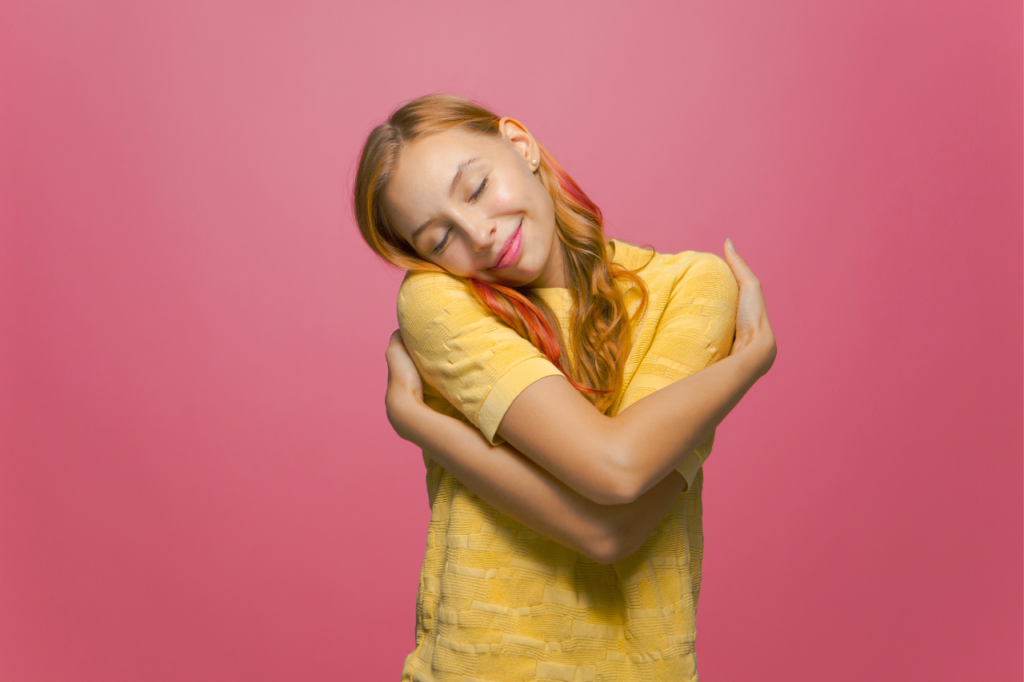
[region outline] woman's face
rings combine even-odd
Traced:
[[[502,138],[454,129],[420,138],[403,148],[384,196],[388,216],[393,226],[421,257],[455,275],[512,286],[566,287],[560,244],[556,232],[553,200],[535,172],[540,160],[539,148],[526,130],[510,119],[501,119]]]

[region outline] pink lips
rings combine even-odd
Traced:
[[[521,236],[522,222],[506,244],[497,262],[491,269],[498,270],[505,268],[513,264],[517,259],[521,250]]]

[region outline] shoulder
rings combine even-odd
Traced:
[[[695,251],[687,251],[674,255],[673,258],[678,259],[683,271],[683,277],[690,279],[728,280],[735,281],[730,267],[724,258],[712,253]]]
[[[735,301],[738,297],[738,287],[731,268],[725,260],[716,254],[691,250],[672,254],[655,253],[652,258],[648,256],[649,263],[637,272],[642,276],[652,292],[661,291],[671,291],[671,297],[679,296],[726,301]]]
[[[408,271],[399,287],[398,300],[399,307],[413,303],[422,303],[434,300],[447,300],[453,297],[472,295],[468,284],[462,279],[445,272],[427,271]]]
[[[714,275],[731,274],[731,269],[723,258],[712,253],[689,250],[673,254],[659,253],[650,246],[641,246],[618,239],[608,239],[608,252],[613,261],[627,268],[634,270],[641,269],[645,274],[656,275],[666,274],[692,277],[704,275],[712,276]]]
[[[489,314],[479,303],[465,280],[445,272],[423,271],[410,271],[406,275],[399,289],[397,300],[397,311],[399,326],[406,332],[410,332],[415,336],[428,325],[444,317],[453,317],[452,324],[466,324],[479,317]]]
[[[635,271],[652,284],[673,283],[684,279],[689,280],[706,279],[730,280],[735,281],[730,267],[722,257],[712,253],[689,250],[673,254],[659,253],[649,246],[640,246],[617,239],[609,239],[609,254],[613,261],[627,268]]]
[[[713,253],[694,251],[685,251],[670,257],[675,266],[676,280],[676,287],[681,289],[684,295],[707,301],[712,300],[732,305],[738,300],[738,285],[731,268],[723,258]]]

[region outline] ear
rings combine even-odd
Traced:
[[[536,171],[540,165],[540,151],[539,146],[523,124],[510,117],[502,117],[497,124],[504,138],[512,144],[521,155],[531,171]]]

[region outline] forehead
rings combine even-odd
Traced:
[[[385,196],[388,207],[400,224],[415,219],[424,212],[438,209],[438,205],[447,201],[453,177],[462,163],[474,158],[484,161],[493,161],[495,156],[502,151],[502,140],[478,133],[450,130],[420,138],[406,145],[399,153],[397,163],[386,189]]]
[[[419,171],[425,170],[430,167],[450,163],[457,164],[466,159],[459,158],[468,153],[472,155],[492,153],[500,144],[500,140],[496,137],[463,130],[450,130],[432,134],[417,139],[405,145],[399,153],[395,173],[402,174],[404,169]]]

